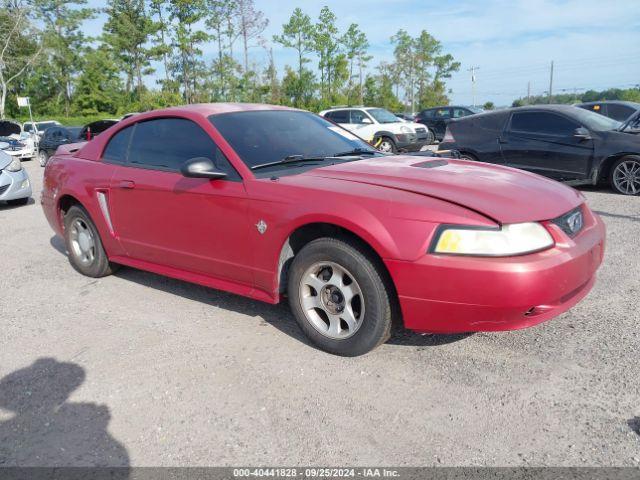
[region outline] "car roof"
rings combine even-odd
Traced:
[[[193,104],[189,105],[172,107],[136,115],[125,119],[135,118],[135,122],[141,118],[153,113],[153,116],[162,116],[163,113],[169,113],[173,114],[180,113],[195,113],[206,117],[213,115],[246,111],[275,110],[286,110],[295,111],[299,109],[289,107],[265,104],[249,103],[203,103],[201,104]]]
[[[586,106],[602,104],[613,104],[624,105],[632,107],[640,110],[640,103],[630,101],[618,100],[602,100],[604,101],[599,101],[585,102],[576,104],[576,106]]]

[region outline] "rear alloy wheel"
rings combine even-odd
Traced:
[[[97,278],[109,275],[116,269],[109,262],[97,230],[89,215],[84,208],[74,205],[69,210],[64,218],[65,232],[65,240],[70,262],[77,271],[87,276]]]
[[[634,156],[626,156],[617,161],[613,166],[610,180],[612,188],[618,193],[626,195],[636,195],[640,194],[640,157]]]
[[[435,138],[435,134],[430,130],[428,132],[427,144],[430,145],[434,144],[436,140]]]
[[[48,154],[44,150],[40,150],[37,156],[39,163],[41,167],[45,167],[47,163],[49,158]]]
[[[397,148],[395,143],[391,138],[387,137],[382,137],[382,139],[379,146],[378,145],[378,150],[379,150],[386,153],[395,153],[397,152]]]
[[[309,339],[321,349],[334,354],[346,356],[355,356],[364,354],[375,348],[389,338],[391,325],[391,308],[390,291],[376,266],[365,253],[349,241],[332,238],[320,238],[309,243],[294,257],[289,274],[288,293],[290,305],[298,323]]]

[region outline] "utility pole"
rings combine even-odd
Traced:
[[[476,66],[472,66],[471,68],[466,71],[471,72],[472,92],[473,104],[472,106],[476,107],[476,89],[475,91],[476,78],[475,73],[480,67]]]
[[[527,85],[527,105],[531,104],[530,103],[531,89],[531,82],[529,81]]]
[[[554,62],[552,59],[550,67],[550,77],[549,94],[549,98],[548,103],[552,103],[553,87],[553,82],[554,66]]]

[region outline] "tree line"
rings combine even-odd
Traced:
[[[28,96],[38,116],[72,116],[113,115],[186,103],[209,102],[261,102],[288,105],[317,111],[335,104],[364,104],[411,111],[448,102],[446,81],[460,66],[425,29],[416,37],[401,29],[389,39],[394,60],[374,65],[367,34],[355,23],[341,31],[335,14],[326,5],[315,19],[297,7],[277,34],[269,38],[264,34],[269,22],[265,13],[257,9],[253,0],[109,0],[104,8],[90,8],[85,0],[3,0],[0,15],[0,117],[21,116],[15,101],[15,96]],[[274,56],[274,46],[294,52],[296,61],[279,72]],[[94,35],[87,35],[87,23],[99,15],[105,18],[103,29]]]

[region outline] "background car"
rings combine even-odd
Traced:
[[[23,205],[27,204],[32,194],[32,190],[29,178],[27,172],[22,166],[20,159],[9,155],[3,151],[0,151],[0,201],[5,202],[11,205]]]
[[[442,106],[440,107],[435,107],[423,110],[415,117],[415,122],[426,125],[433,134],[436,140],[441,141],[444,136],[448,122],[454,118],[459,118],[480,113],[484,110],[476,107],[460,106]]]
[[[38,160],[42,167],[46,166],[48,160],[55,152],[60,145],[82,141],[84,140],[80,135],[84,127],[71,127],[55,126],[47,129],[44,134],[39,143]]]
[[[387,110],[380,108],[372,108],[368,107],[350,108],[339,108],[322,111],[320,115],[336,123],[371,143],[377,140],[377,148],[384,152],[395,153],[399,151],[418,151],[424,146],[429,144],[434,140],[430,130],[423,125],[403,121]]]
[[[23,125],[23,131],[30,134],[35,133],[41,138],[46,130],[51,127],[57,126],[61,126],[61,123],[55,120],[45,120],[47,121],[31,122],[25,122]]]
[[[640,103],[625,101],[602,101],[598,102],[589,102],[576,104],[575,106],[595,112],[621,122],[624,122],[639,111],[640,111]]]
[[[83,127],[79,135],[79,139],[90,140],[99,135],[106,130],[120,121],[115,119],[105,119],[103,120],[99,120],[88,124]]]
[[[45,171],[41,203],[48,222],[65,240],[70,262],[77,271],[89,277],[103,277],[123,264],[276,304],[286,297],[301,329],[316,346],[334,354],[349,356],[362,355],[388,340],[394,319],[413,331],[437,333],[507,330],[530,327],[554,317],[574,306],[591,290],[604,253],[605,226],[577,191],[547,179],[508,168],[451,159],[385,155],[355,136],[314,114],[284,107],[225,103],[193,105],[150,112],[129,118],[72,153],[63,145]]]
[[[12,157],[25,160],[32,160],[35,156],[35,139],[34,135],[24,132],[21,124],[14,120],[0,120],[0,150],[4,151]]]
[[[640,135],[621,130],[624,124],[607,117],[574,106],[562,105],[541,105],[515,108],[475,115],[451,121],[440,149],[457,149],[464,158],[505,165],[526,170],[575,185],[609,183],[616,192],[628,195],[640,194]]]

